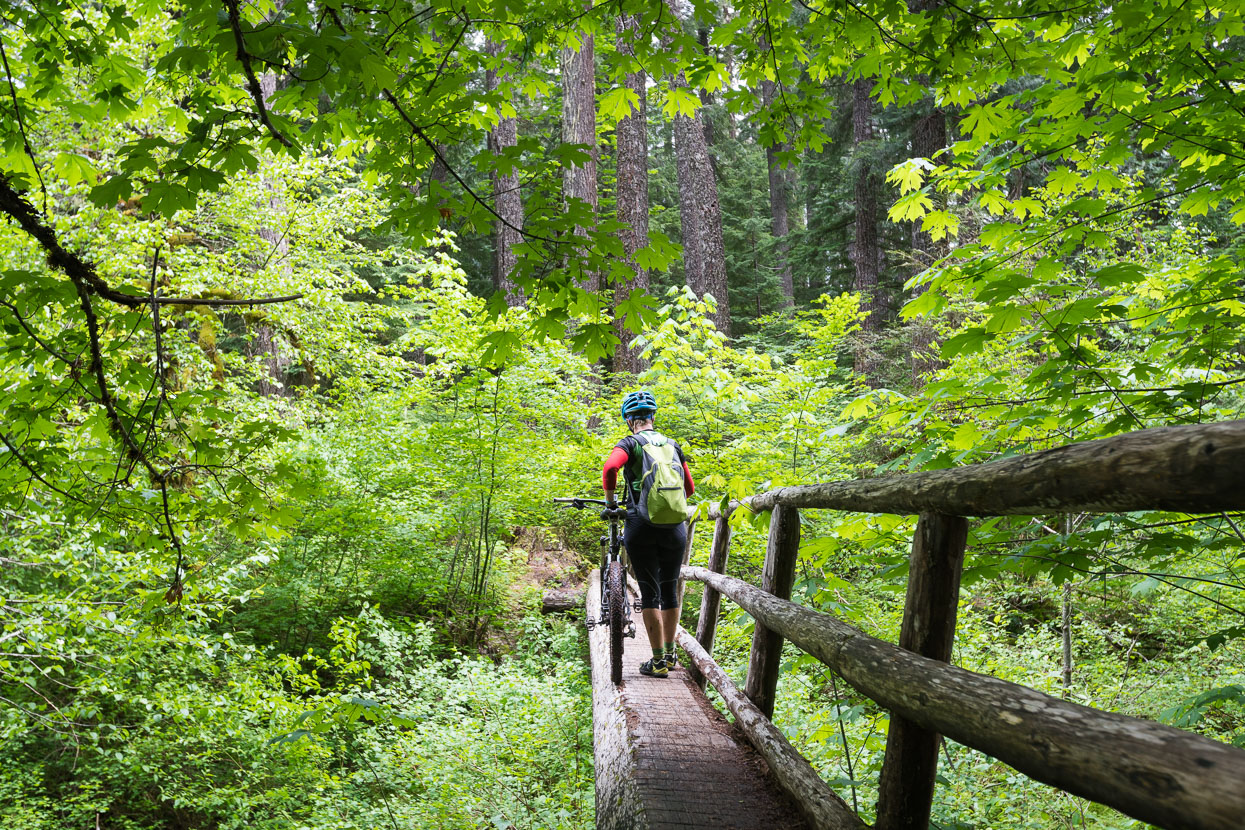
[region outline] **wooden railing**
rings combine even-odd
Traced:
[[[754,745],[815,827],[863,828],[863,821],[828,787],[771,722],[783,639],[821,660],[855,689],[892,713],[879,785],[877,830],[927,830],[941,735],[991,755],[1034,779],[1171,830],[1241,830],[1245,825],[1245,751],[1176,728],[1077,705],[1020,685],[949,666],[969,516],[1026,515],[1070,512],[1162,510],[1204,514],[1245,509],[1245,420],[1226,423],[1153,429],[973,466],[867,480],[778,488],[746,500],[747,509],[773,511],[760,588],[724,575],[730,546],[729,512],[713,511],[714,533],[708,567],[683,567],[682,577],[706,583],[696,636],[681,630],[677,638],[699,683],[711,682]],[[800,507],[918,515],[899,645],[879,641],[834,617],[790,602],[800,541]],[[721,595],[727,595],[756,620],[745,688],[740,691],[710,657]]]

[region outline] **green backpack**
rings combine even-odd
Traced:
[[[689,513],[684,484],[684,472],[674,445],[667,437],[655,432],[635,434],[641,467],[640,476],[633,483],[633,501],[641,517],[652,525],[664,527],[673,527],[686,521]]]

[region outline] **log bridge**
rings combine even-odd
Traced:
[[[680,629],[677,640],[688,659],[688,669],[663,680],[638,676],[638,664],[649,655],[643,629],[627,644],[622,687],[610,684],[606,633],[600,627],[591,634],[598,828],[741,828],[800,827],[860,830],[866,823],[824,782],[771,721],[784,639],[819,660],[852,687],[891,713],[874,827],[878,830],[927,830],[942,735],[986,753],[1029,777],[1167,830],[1240,830],[1245,827],[1245,751],[1187,731],[1075,704],[1021,685],[949,666],[969,517],[1162,510],[1191,514],[1216,514],[1245,509],[1245,419],[1225,423],[1158,428],[960,468],[774,489],[709,513],[714,535],[708,567],[683,566],[682,577],[705,583],[696,635]],[[894,645],[868,635],[832,616],[791,602],[803,508],[917,515],[900,639]],[[725,575],[731,539],[730,513],[739,508],[773,512],[760,587]],[[741,606],[756,621],[746,682],[740,690],[711,658],[721,596]],[[702,695],[706,683],[712,684],[736,721],[729,726]],[[598,613],[599,588],[589,587],[588,614]]]

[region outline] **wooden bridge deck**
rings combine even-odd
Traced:
[[[704,828],[741,830],[807,827],[800,814],[769,774],[764,761],[713,706],[681,667],[664,679],[640,676],[639,665],[651,655],[640,613],[632,613],[638,630],[634,639],[625,639],[623,685],[618,689],[609,681],[608,630],[598,626],[590,635],[594,698],[594,737],[596,764],[596,822],[598,830],[643,828],[681,830]],[[595,573],[587,594],[588,614],[599,615],[599,586]]]

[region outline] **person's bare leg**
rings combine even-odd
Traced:
[[[679,606],[674,608],[665,609],[660,612],[661,620],[661,626],[663,638],[661,642],[662,647],[665,648],[666,644],[673,642],[679,625],[680,610]]]
[[[642,613],[642,618],[647,632],[647,636],[652,649],[658,650],[663,648],[663,615],[666,613],[655,608],[643,608]]]

